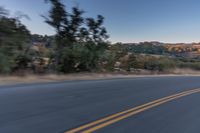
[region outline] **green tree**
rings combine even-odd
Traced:
[[[88,40],[98,44],[99,43],[101,43],[108,39],[110,37],[107,35],[107,31],[105,27],[103,26],[104,22],[104,17],[100,15],[98,15],[96,20],[93,18],[87,18],[86,21],[87,25],[89,29],[88,32],[89,30],[90,40]]]
[[[15,63],[19,61],[19,55],[25,55],[27,46],[28,42],[29,44],[30,35],[29,31],[27,29],[17,18],[9,17],[8,14],[9,14],[8,11],[2,8],[0,8],[0,54],[1,52],[0,61],[1,66],[0,68],[2,73],[8,73],[21,66],[21,65]]]
[[[106,29],[103,25],[104,21],[104,17],[100,15],[97,16],[97,20],[90,18],[84,18],[83,15],[84,11],[77,7],[73,7],[71,13],[67,11],[65,6],[62,4],[60,0],[47,0],[51,5],[51,9],[50,9],[48,17],[45,17],[45,22],[56,29],[56,42],[57,48],[55,49],[55,53],[56,65],[59,71],[63,72],[91,70],[97,68],[98,63],[101,55],[107,48],[107,43],[106,41],[108,37]]]

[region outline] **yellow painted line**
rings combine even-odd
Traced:
[[[164,101],[162,101],[158,103],[156,103],[154,104],[143,108],[130,113],[125,115],[109,121],[96,126],[82,132],[83,133],[89,133],[93,132],[102,128],[110,125],[124,119],[136,114],[137,114],[144,111],[154,107],[162,104],[173,100],[176,99],[189,95],[193,94],[193,93],[198,93],[196,92],[185,94],[172,98],[168,99]]]
[[[144,107],[155,103],[158,102],[159,102],[166,99],[180,95],[186,93],[191,92],[191,90],[189,91],[187,91],[180,93],[169,96],[153,101],[143,105],[139,106],[136,107],[125,111],[120,112],[115,114],[102,119],[98,120],[82,126],[66,132],[67,133],[73,133],[84,129],[95,125],[103,122],[116,117],[132,111],[135,111],[136,110]],[[193,89],[192,91],[194,91]]]
[[[135,107],[131,109],[117,113],[99,120],[95,121],[85,125],[79,127],[68,131],[64,133],[74,133],[82,131],[82,133],[90,133],[97,130],[121,120],[136,114],[142,112],[146,110],[162,104],[173,100],[184,96],[190,95],[194,93],[200,92],[200,89],[196,89],[192,90],[186,91],[180,93],[165,97],[148,103],[140,106]]]

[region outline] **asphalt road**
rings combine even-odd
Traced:
[[[96,122],[100,119],[104,118],[108,118],[114,114],[136,108],[139,106],[164,97],[198,88],[200,88],[200,77],[178,76],[180,77],[155,77],[118,79],[86,81],[70,81],[58,83],[51,83],[22,85],[2,86],[0,88],[0,133],[62,133],[87,124],[87,123]],[[122,113],[119,117],[124,117],[123,119],[115,118],[99,123],[100,125],[104,124],[103,128],[98,128],[98,125],[95,125],[95,132],[100,133],[200,133],[200,92],[194,92],[186,95],[185,93],[178,97],[156,105],[148,109],[140,108],[141,111],[133,112],[126,117]],[[114,120],[114,122],[106,125],[105,123]],[[92,127],[87,127],[87,130]]]

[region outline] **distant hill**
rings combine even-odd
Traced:
[[[166,55],[179,57],[192,58],[199,58],[200,56],[200,43],[170,43],[152,42],[141,42],[139,43],[128,43],[114,44],[116,45],[120,45],[129,52],[134,53],[155,54],[158,55]]]

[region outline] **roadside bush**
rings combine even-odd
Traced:
[[[12,64],[10,61],[10,59],[6,56],[4,54],[0,53],[0,73],[7,74],[9,74],[12,70],[11,65],[12,67],[11,63]]]
[[[60,64],[58,66],[58,71],[65,73],[71,72],[88,71],[92,71],[98,69],[99,64],[100,60],[100,56],[101,56],[103,51],[99,50],[97,46],[93,43],[82,44],[76,43],[78,44],[74,44],[72,48],[67,48],[69,47],[64,48],[61,52],[61,55],[59,59]]]
[[[165,57],[162,57],[158,58],[151,58],[148,60],[147,61],[145,64],[145,69],[155,71],[166,71],[172,69],[174,69],[176,66],[175,62],[171,59]]]
[[[195,70],[200,70],[200,62],[182,62],[178,64],[178,67],[181,68],[189,68]]]

